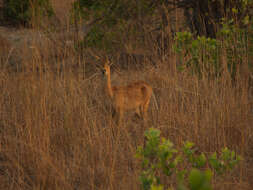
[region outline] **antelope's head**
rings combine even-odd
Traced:
[[[111,64],[110,64],[108,59],[107,59],[102,69],[103,75],[108,76],[110,73],[110,68]]]

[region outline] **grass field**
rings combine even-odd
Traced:
[[[213,184],[215,189],[230,190],[251,190],[253,186],[253,129],[252,86],[250,86],[249,78],[239,72],[232,83],[230,76],[225,74],[220,78],[213,80],[205,78],[200,79],[196,76],[176,70],[176,58],[174,54],[153,65],[150,61],[145,60],[140,64],[144,65],[138,69],[128,68],[123,69],[119,67],[120,63],[116,63],[111,67],[114,75],[112,82],[116,84],[123,84],[140,79],[144,80],[152,86],[160,109],[156,110],[153,101],[151,101],[146,125],[131,112],[126,114],[122,126],[117,126],[112,116],[112,111],[108,97],[104,92],[105,84],[98,65],[102,66],[103,62],[80,56],[67,44],[63,46],[55,35],[56,43],[49,40],[43,40],[43,44],[35,40],[26,41],[13,50],[14,57],[7,56],[11,51],[11,47],[4,50],[5,46],[1,46],[3,50],[7,52],[1,59],[0,82],[0,189],[122,189],[140,189],[139,175],[141,167],[139,162],[135,157],[137,147],[143,145],[144,139],[144,131],[151,127],[160,129],[162,136],[168,138],[178,147],[188,140],[195,143],[199,150],[207,153],[217,151],[224,147],[231,148],[243,157],[242,163],[230,174],[222,178],[214,178]],[[167,183],[174,184],[175,180]]]

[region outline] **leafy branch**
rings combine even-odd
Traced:
[[[197,155],[196,149],[193,142],[186,142],[180,149],[176,149],[170,139],[160,138],[160,131],[152,128],[145,132],[146,142],[144,147],[138,147],[136,156],[141,160],[142,171],[140,177],[143,190],[159,190],[166,189],[166,182],[162,183],[161,176],[167,177],[168,181],[171,180],[173,175],[177,177],[177,190],[212,190],[211,181],[215,171],[218,175],[223,175],[234,168],[237,163],[241,160],[240,156],[237,156],[234,151],[230,151],[227,147],[223,149],[220,155],[216,153],[209,155],[202,153]]]

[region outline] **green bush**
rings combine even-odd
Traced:
[[[165,182],[172,181],[173,177],[176,177],[177,181],[176,189],[181,190],[212,190],[211,182],[214,172],[220,175],[224,174],[234,168],[235,165],[240,161],[240,157],[236,155],[234,151],[224,148],[218,156],[217,152],[210,155],[205,155],[204,153],[198,154],[192,142],[186,142],[181,149],[176,149],[170,140],[164,138],[160,139],[160,131],[156,129],[151,129],[145,132],[146,140],[144,147],[139,147],[136,156],[141,160],[142,170],[140,177],[143,190],[159,190],[168,189],[170,186]]]
[[[218,51],[220,48],[220,43],[217,39],[207,38],[203,36],[202,37],[198,36],[197,38],[194,38],[193,34],[189,32],[178,32],[175,39],[176,42],[174,46],[174,50],[178,55],[179,53],[181,60],[181,64],[177,66],[179,70],[183,70],[187,68],[189,68],[190,69],[192,73],[197,74],[201,76],[203,73],[207,73],[210,75],[214,75],[216,76],[220,74],[221,70],[221,64],[218,59],[219,52]],[[187,59],[186,62],[183,58]]]
[[[232,79],[234,79],[239,67],[244,64],[250,66],[250,61],[252,60],[246,59],[250,57],[250,53],[249,49],[252,47],[248,47],[249,41],[253,38],[250,35],[248,28],[241,28],[235,25],[233,21],[228,22],[224,22],[222,27],[218,34],[220,36],[216,39],[208,38],[203,36],[199,36],[195,37],[192,33],[188,32],[177,32],[175,39],[175,44],[173,47],[174,51],[179,55],[180,60],[180,64],[177,65],[179,71],[185,70],[189,70],[192,74],[196,74],[201,77],[205,74],[209,77],[217,77],[221,76],[224,70],[228,70],[230,74]]]
[[[53,14],[53,10],[49,0],[4,0],[4,7],[3,9],[5,21],[6,20],[12,24],[29,26],[36,24],[39,24],[43,18],[52,16]]]
[[[252,47],[250,45],[253,38],[251,32],[253,24],[251,17],[248,13],[248,9],[252,6],[252,2],[246,1],[239,1],[239,3],[241,10],[234,8],[231,10],[233,16],[229,17],[225,17],[220,20],[220,24],[217,27],[216,35],[216,39],[210,38],[203,36],[196,36],[192,33],[188,32],[178,32],[175,38],[175,43],[174,48],[175,52],[179,55],[180,60],[180,64],[178,66],[178,70],[185,70],[186,68],[194,74],[198,74],[200,77],[204,74],[214,77],[221,76],[224,70],[228,70],[230,74],[232,79],[235,79],[236,74],[242,65],[246,65],[251,69],[251,51]]]

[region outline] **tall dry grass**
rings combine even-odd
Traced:
[[[111,113],[110,105],[103,91],[104,83],[99,71],[94,70],[92,74],[82,72],[84,63],[88,69],[90,63],[86,63],[68,51],[60,56],[72,57],[71,61],[65,62],[61,59],[51,57],[50,49],[57,52],[57,46],[53,49],[47,44],[37,47],[35,43],[32,50],[29,46],[25,46],[22,50],[23,59],[20,63],[19,70],[11,71],[3,68],[0,72],[0,165],[0,189],[139,189],[138,175],[140,170],[140,166],[134,156],[137,146],[143,144],[143,131],[150,127],[156,127],[162,131],[162,135],[171,139],[177,147],[187,140],[195,142],[201,151],[208,152],[218,151],[225,146],[237,150],[244,158],[238,169],[230,176],[221,180],[217,178],[214,182],[217,189],[251,189],[252,165],[252,121],[252,110],[248,83],[239,76],[235,83],[231,83],[229,77],[225,76],[217,80],[200,79],[186,73],[179,73],[173,69],[173,59],[158,64],[156,68],[152,66],[147,62],[142,70],[129,70],[123,71],[129,75],[125,80],[145,79],[153,86],[160,109],[156,111],[151,101],[148,123],[146,127],[130,113],[125,117],[124,126],[116,126]],[[50,66],[52,58],[55,63],[55,67]],[[40,47],[40,51],[33,51],[35,49]],[[81,66],[76,67],[74,62]]]
[[[214,185],[215,189],[246,190],[252,189],[253,165],[252,125],[253,121],[252,110],[252,97],[248,79],[239,74],[232,83],[229,75],[224,75],[220,78],[215,80],[202,79],[184,72],[177,72],[176,67],[176,59],[174,54],[157,61],[155,67],[148,59],[141,63],[142,67],[134,70],[130,68],[122,71],[121,75],[115,76],[114,83],[141,79],[146,81],[153,87],[160,109],[156,111],[152,101],[149,110],[149,120],[146,126],[131,113],[126,114],[123,126],[116,126],[112,116],[111,106],[104,92],[104,81],[96,64],[102,64],[85,56],[81,58],[68,43],[57,43],[50,38],[26,42],[18,51],[20,58],[13,67],[1,67],[0,76],[0,189],[123,189],[140,189],[138,177],[141,168],[138,161],[134,156],[137,146],[143,145],[144,138],[143,131],[150,127],[154,127],[162,130],[162,136],[170,138],[176,146],[180,146],[186,140],[195,142],[200,151],[207,152],[219,151],[226,146],[237,151],[244,158],[239,167],[231,174],[226,177],[215,178]],[[0,64],[6,63],[7,58],[3,57]],[[113,67],[113,72],[117,71],[117,62]],[[57,35],[52,37],[57,40]]]

